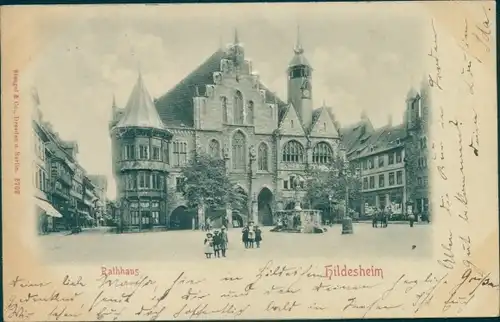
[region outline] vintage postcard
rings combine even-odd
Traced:
[[[307,318],[332,318],[498,316],[500,308],[499,273],[496,44],[495,2],[491,1],[407,2],[147,5],[11,6],[1,7],[2,93],[3,316],[6,321],[239,320]]]

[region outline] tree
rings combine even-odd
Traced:
[[[348,163],[347,166],[341,156],[336,156],[326,168],[310,171],[305,198],[312,209],[330,209],[332,204],[337,204],[345,200],[346,192],[346,188],[349,187],[349,205],[353,205],[353,201],[360,200],[361,179],[356,175],[357,171],[355,163]]]
[[[187,202],[187,206],[192,209],[196,208],[200,205],[213,209],[222,208],[229,204],[233,209],[241,209],[246,206],[244,195],[238,192],[227,175],[224,160],[201,153],[196,153],[188,165],[184,167],[181,174],[184,179],[181,184],[181,190]]]

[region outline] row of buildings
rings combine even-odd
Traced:
[[[263,224],[273,224],[273,211],[293,207],[297,195],[305,195],[305,190],[297,191],[291,185],[296,176],[305,176],[309,169],[324,169],[338,154],[361,168],[362,199],[355,208],[363,215],[370,215],[374,208],[392,207],[394,211],[406,214],[415,208],[421,211],[428,211],[426,159],[426,150],[411,148],[413,155],[409,155],[410,148],[425,139],[427,110],[429,102],[425,88],[410,90],[407,96],[404,123],[396,126],[391,124],[375,130],[366,116],[355,126],[342,128],[329,107],[324,104],[314,107],[313,69],[306,57],[299,35],[287,68],[287,98],[282,100],[262,83],[257,72],[253,72],[253,63],[245,57],[245,51],[236,31],[233,43],[216,51],[163,96],[153,99],[148,92],[140,73],[126,105],[122,108],[113,103],[109,131],[112,143],[113,168],[122,225],[139,229],[148,229],[156,227],[187,228],[201,224],[205,219],[205,212],[189,210],[177,186],[182,180],[182,168],[198,150],[225,160],[227,173],[238,189],[247,196],[247,207],[238,210],[226,209],[227,215],[235,225],[251,220]],[[417,158],[419,167],[413,164]]]
[[[33,92],[34,106],[32,125],[32,139],[34,151],[33,170],[33,182],[36,211],[38,218],[38,232],[45,233],[55,231],[70,230],[105,224],[110,218],[107,207],[108,203],[106,196],[107,186],[107,178],[102,175],[93,175],[87,174],[84,168],[77,161],[78,147],[76,142],[62,140],[49,122],[43,121],[39,105],[38,93]]]
[[[386,125],[378,129],[374,129],[369,119],[362,115],[360,122],[341,130],[342,141],[347,151],[347,159],[354,164],[360,170],[361,200],[355,206],[362,216],[370,216],[375,210],[390,208],[393,214],[402,217],[411,213],[420,215],[429,219],[430,211],[429,207],[428,152],[427,142],[429,113],[431,102],[429,86],[426,82],[422,82],[418,91],[412,87],[407,94],[405,103],[404,120],[402,124],[394,125],[390,119]]]

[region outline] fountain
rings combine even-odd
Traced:
[[[293,210],[279,210],[275,212],[275,217],[277,220],[277,226],[270,231],[275,232],[305,233],[322,233],[327,230],[321,227],[321,211],[312,209],[302,209],[299,199],[298,191],[301,186],[303,186],[305,180],[302,177],[298,176],[292,180],[292,185],[295,190],[295,205]]]

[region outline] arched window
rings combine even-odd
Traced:
[[[258,170],[266,171],[270,170],[268,168],[268,147],[265,143],[261,143],[259,146],[258,151]]]
[[[221,98],[221,103],[222,113],[223,123],[227,123],[228,121],[227,101],[227,98],[223,96]]]
[[[331,148],[328,144],[324,142],[317,143],[313,150],[313,163],[326,164],[331,163],[333,158],[333,152]]]
[[[212,157],[216,158],[220,157],[220,145],[218,141],[214,139],[212,139],[209,144],[209,155]]]
[[[285,162],[302,162],[303,160],[304,151],[303,147],[299,142],[295,141],[288,141],[283,148],[282,160]]]
[[[238,131],[233,135],[232,142],[232,165],[233,169],[241,170],[245,170],[246,160],[246,145],[245,138],[242,132]]]
[[[241,92],[240,91],[236,91],[234,98],[233,112],[233,116],[234,124],[243,124],[244,120],[244,114],[243,97]]]
[[[254,103],[253,101],[249,101],[247,107],[248,108],[247,115],[247,120],[248,124],[253,124],[254,122]]]

